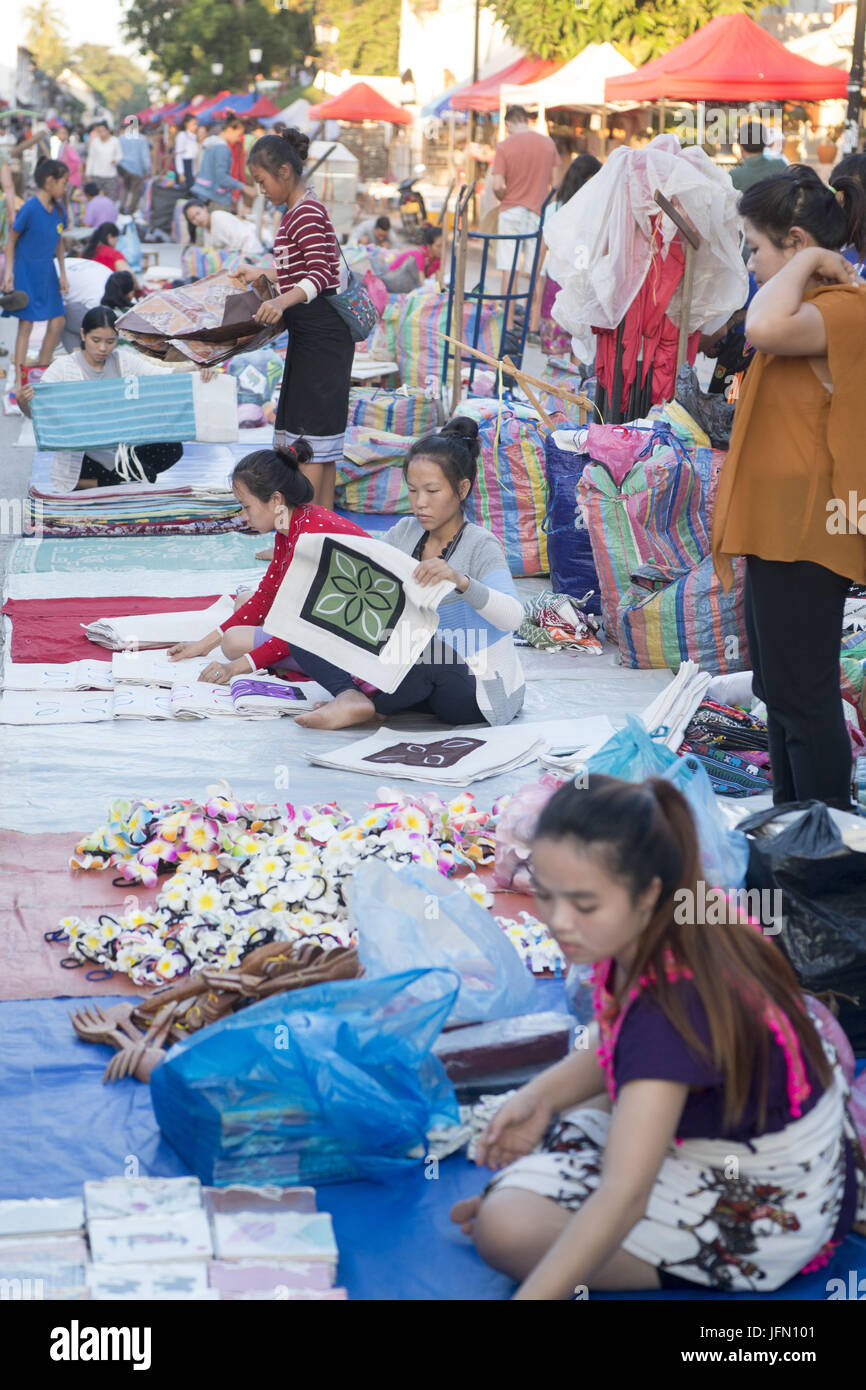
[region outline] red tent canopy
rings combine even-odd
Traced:
[[[815,63],[794,54],[743,13],[719,16],[662,56],[643,65],[632,74],[606,79],[604,96],[607,101],[679,100],[692,101],[817,100],[846,97],[848,76],[844,70]]]
[[[563,66],[563,62],[532,57],[523,57],[499,71],[451,96],[450,105],[454,110],[499,111],[500,103],[500,89],[504,83],[519,85],[542,80]]]
[[[405,110],[394,105],[366,83],[358,82],[339,95],[316,105],[310,114],[315,121],[329,119],[348,122],[379,121],[394,124],[411,124],[412,118]]]
[[[266,96],[262,95],[258,99],[247,111],[243,112],[243,119],[246,120],[250,118],[261,119],[277,115],[280,109]]]

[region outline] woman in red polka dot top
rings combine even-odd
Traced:
[[[199,679],[215,684],[224,684],[238,676],[264,669],[293,670],[288,642],[268,635],[265,626],[268,614],[292,558],[299,536],[311,532],[366,535],[361,526],[313,503],[313,486],[299,468],[312,458],[312,450],[305,440],[301,440],[281,451],[263,450],[248,455],[237,464],[232,474],[232,489],[241,506],[243,522],[261,534],[277,530],[273,559],[256,591],[247,599],[239,601],[234,614],[217,629],[199,641],[174,645],[168,652],[172,660],[202,657],[220,645],[226,661],[215,661],[203,670]]]

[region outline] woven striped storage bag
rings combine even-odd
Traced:
[[[679,573],[646,567],[641,573],[647,582],[655,581],[655,587],[649,591],[643,583],[632,583],[623,595],[617,608],[616,635],[623,665],[636,668],[665,668],[676,671],[683,660],[692,660],[714,675],[750,669],[743,609],[744,560],[734,560],[734,585],[728,594],[724,594],[709,554],[697,565]]]
[[[396,332],[396,356],[402,381],[405,385],[426,387],[429,381],[437,386],[441,380],[446,346],[439,334],[447,332],[448,298],[446,294],[422,287],[401,297],[404,302]],[[503,307],[500,301],[486,301],[479,305],[471,302],[464,304],[462,341],[494,357],[498,351],[502,331]],[[452,323],[450,336],[457,337],[457,325]],[[475,343],[476,322],[478,326],[478,339]]]
[[[548,572],[547,540],[543,528],[547,497],[544,465],[546,432],[535,422],[521,419],[504,409],[501,418],[497,441],[497,417],[485,419],[479,425],[481,452],[476,486],[467,499],[465,510],[468,519],[492,532],[502,543],[512,575],[542,576]]]
[[[181,252],[181,278],[198,280],[221,271],[231,271],[245,265],[259,265],[266,267],[273,265],[273,258],[270,254],[253,255],[236,251],[218,250],[188,243]],[[175,213],[182,218],[181,203]]]
[[[349,397],[349,424],[415,437],[437,429],[441,412],[436,395],[418,387],[405,387],[395,390],[370,387],[353,387]]]

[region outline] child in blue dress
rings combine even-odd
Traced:
[[[67,216],[62,202],[69,177],[68,167],[58,160],[44,159],[37,166],[34,176],[38,193],[26,201],[15,218],[8,244],[3,291],[23,292],[29,297],[26,306],[10,312],[19,319],[15,350],[16,390],[21,388],[33,322],[48,322],[39,359],[39,367],[47,367],[59,342],[66,317],[61,296],[69,291],[65,271],[62,234],[67,224]],[[61,269],[59,277],[54,265],[55,256]]]

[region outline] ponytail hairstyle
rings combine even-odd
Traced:
[[[759,1123],[766,1119],[770,1030],[767,1017],[777,1023],[782,1013],[804,1058],[823,1086],[829,1086],[832,1074],[817,1033],[806,1011],[798,982],[782,952],[751,924],[697,924],[695,907],[686,923],[679,921],[680,890],[689,890],[692,905],[707,900],[699,885],[706,885],[695,824],[688,802],[670,780],[658,777],[636,784],[593,773],[588,789],[565,782],[542,810],[532,841],[571,842],[600,862],[611,878],[620,882],[635,903],[657,877],[662,882],[652,915],[638,940],[634,959],[617,998],[621,1010],[633,990],[644,988],[690,1049],[713,1065],[725,1081],[724,1123],[731,1127],[742,1117],[755,1075],[759,1080]],[[704,1009],[709,1029],[709,1047],[695,1033],[677,977],[690,979]]]
[[[284,166],[289,165],[298,180],[303,177],[304,166],[309,150],[310,138],[297,129],[278,125],[273,132],[258,139],[251,148],[246,160],[249,166],[257,165],[276,177]]]
[[[59,160],[48,158],[43,158],[37,162],[34,172],[34,182],[39,189],[43,188],[49,178],[57,180],[68,177],[69,170],[66,164]]]
[[[838,179],[843,181],[853,179],[866,191],[866,153],[854,153],[843,157],[831,172],[829,183],[832,188],[839,190]],[[860,242],[852,242],[861,257],[866,255],[866,237]]]
[[[121,271],[110,274],[105,283],[101,301],[101,305],[124,313],[131,307],[135,284],[133,275],[128,271]]]
[[[478,425],[473,418],[458,416],[444,425],[441,430],[424,436],[413,443],[406,456],[403,466],[403,477],[407,478],[410,465],[416,459],[423,457],[435,462],[445,476],[454,492],[460,497],[460,483],[468,481],[467,498],[475,486],[480,448]]]
[[[79,331],[82,339],[88,333],[98,328],[109,328],[116,332],[117,318],[111,307],[100,305],[88,310],[81,322]]]
[[[296,507],[310,503],[314,496],[314,488],[308,478],[300,472],[299,465],[310,461],[313,457],[313,450],[307,441],[302,438],[280,452],[269,449],[254,452],[245,456],[235,467],[232,474],[232,484],[240,480],[254,497],[263,502],[269,502],[274,493],[280,493],[288,507]]]
[[[843,174],[830,186],[825,185],[814,170],[805,165],[791,165],[784,173],[760,180],[743,192],[738,203],[739,211],[780,250],[784,248],[793,227],[798,227],[809,234],[821,248],[838,250],[849,243],[859,249],[866,244],[866,190],[858,178]]]
[[[119,229],[114,223],[104,222],[95,229],[81,253],[82,258],[94,259],[100,246],[107,245],[110,237],[120,235]]]

